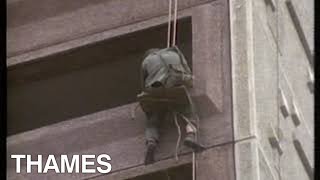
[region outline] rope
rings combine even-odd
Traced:
[[[195,162],[196,162],[195,156],[195,152],[193,150],[192,157],[192,179],[195,180],[196,179],[195,174],[196,174],[195,169],[196,171],[196,166]]]
[[[172,46],[175,46],[176,44],[177,25],[177,18],[178,4],[178,0],[175,0],[174,9],[174,18],[173,29]],[[170,45],[171,31],[172,10],[172,0],[169,0],[169,7],[168,24],[167,41],[167,46],[169,49]]]
[[[137,105],[131,109],[131,119],[134,120],[135,118],[135,113],[139,106],[139,104],[135,104]]]
[[[172,9],[171,11],[172,7],[172,0],[169,0],[169,10],[168,21],[168,25],[167,40],[167,47],[169,48],[170,47],[170,43],[171,29],[171,22],[172,16],[171,18],[171,13]]]
[[[178,151],[181,139],[181,129],[179,124],[178,122],[177,115],[174,111],[173,115],[174,115],[175,126],[176,125],[178,132],[178,139],[176,144],[175,155],[176,161],[177,161],[179,160],[178,155]]]
[[[173,35],[172,46],[175,46],[176,44],[176,33],[177,19],[177,14],[178,0],[175,0],[175,4],[174,15],[174,22]]]
[[[196,117],[196,127],[191,123],[189,119],[184,116],[185,115],[181,114],[180,115],[187,123],[192,125],[193,128],[196,128],[195,136],[195,140],[198,141],[198,134],[200,131],[199,122],[200,124],[200,119],[198,115],[195,111],[194,105],[190,95],[191,94],[187,93],[187,97],[189,100],[193,115]],[[192,180],[196,180],[196,154],[194,150],[192,153]]]
[[[193,170],[192,168],[193,173],[192,171],[193,175],[193,180],[196,180],[195,173],[196,175],[196,155],[194,151],[193,152],[192,156],[193,156],[192,162],[193,168],[192,166]],[[199,117],[197,113],[195,113],[196,120],[197,122],[196,121],[197,130],[195,134],[195,138],[197,142],[198,140],[198,133],[200,132],[200,128],[199,125],[200,121]]]
[[[169,177],[168,169],[164,172],[166,172],[167,180],[171,180],[170,175]]]
[[[195,180],[196,180],[196,176],[195,178],[196,172],[196,154],[194,150],[192,153],[192,179]],[[197,131],[195,133],[195,138],[197,142],[198,131],[197,129],[199,128],[194,127],[194,126],[188,118],[186,118],[183,114],[179,113],[180,116],[190,125],[194,128],[196,128]],[[176,147],[176,158],[178,161],[177,149],[178,151],[178,146],[180,142],[180,140],[181,132],[179,132],[180,130],[180,125],[179,127],[176,115],[175,116],[175,121],[178,128],[179,136],[178,141]],[[196,118],[197,124],[199,123],[199,118],[197,114],[195,114]]]
[[[179,115],[191,126],[192,126],[193,129],[196,130],[196,127],[192,124],[194,123],[190,123],[192,122],[182,114],[180,113]]]

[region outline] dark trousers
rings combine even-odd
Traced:
[[[146,122],[146,129],[145,131],[146,141],[154,141],[157,143],[159,140],[159,132],[160,124],[167,119],[173,119],[173,112],[175,112],[184,116],[189,119],[189,120],[196,128],[196,120],[195,115],[194,108],[192,108],[193,103],[191,102],[190,101],[190,105],[181,105],[175,106],[174,110],[173,108],[168,108],[168,106],[161,106],[160,104],[158,108],[150,109],[150,111],[146,112],[147,119]],[[178,115],[177,117],[180,125],[180,122],[184,121],[184,124],[186,124],[184,120]]]

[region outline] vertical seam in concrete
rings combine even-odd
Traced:
[[[232,74],[233,70],[232,61],[232,37],[231,39],[232,34],[231,32],[232,30],[231,25],[232,27],[231,14],[231,0],[227,0],[227,6],[226,4],[228,19],[227,17],[228,22],[227,24],[229,25],[227,29],[228,29],[228,41],[229,39],[228,48],[229,57],[230,71],[230,79],[231,97],[231,105],[230,103],[231,109],[231,118],[232,124],[231,122],[232,130],[232,138],[234,142],[235,140],[235,128],[234,119],[234,115],[233,106],[234,108],[233,101],[234,97],[233,92],[233,81]],[[236,159],[235,142],[232,147],[233,147],[233,158],[234,180],[237,180],[237,175],[236,166],[237,168],[236,161],[237,163]]]
[[[256,105],[255,86],[254,65],[253,41],[253,1],[251,0],[247,0],[246,3],[247,29],[247,42],[248,62],[249,60],[248,69],[248,76],[249,98],[250,118],[251,120],[250,125],[254,135],[258,135],[257,131],[256,122],[257,121],[256,116]],[[257,167],[256,165],[257,180],[260,180],[260,174],[259,157],[258,148],[255,148],[255,152]]]
[[[246,0],[247,11],[246,15],[247,17],[247,42],[248,60],[249,62],[248,67],[249,71],[248,75],[249,99],[250,117],[251,121],[251,125],[253,132],[253,134],[257,134],[256,119],[256,108],[255,110],[256,105],[255,86],[254,66],[254,62],[253,43],[253,14],[252,3],[254,3],[250,0]]]
[[[234,110],[234,100],[235,94],[233,88],[234,87],[233,82],[233,72],[234,70],[232,64],[233,59],[232,58],[232,47],[233,49],[232,42],[232,32],[233,28],[232,21],[231,16],[232,18],[232,5],[231,1],[233,0],[228,0],[228,8],[229,32],[229,45],[230,61],[231,85],[231,95],[232,93],[231,100],[231,106],[232,112],[231,110],[232,116],[231,114],[232,122],[232,130],[233,142],[235,139],[235,117],[234,119],[235,114],[233,108]],[[233,150],[233,154],[234,166],[233,164],[234,170],[234,179],[237,180],[238,173],[237,170],[237,165],[236,148],[235,144],[234,142]]]

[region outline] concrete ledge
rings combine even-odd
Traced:
[[[314,137],[310,137],[310,136],[306,131],[306,129],[302,126],[296,129],[292,133],[292,137],[293,143],[296,143],[295,147],[297,144],[298,143],[301,145],[301,150],[305,155],[310,166],[311,167],[313,168],[314,166],[314,157],[315,153],[314,141]],[[297,142],[294,141],[299,141]]]
[[[272,125],[271,124],[269,128],[271,129],[272,133],[270,137],[268,138],[269,140],[269,142],[272,148],[277,149],[277,150],[280,156],[281,155],[283,154],[283,149],[280,143],[280,140],[278,136],[276,131]]]
[[[312,180],[314,176],[314,172],[313,168],[312,168],[305,151],[304,152],[303,147],[300,141],[296,139],[294,139],[293,142],[295,148],[302,163],[304,168],[308,175],[310,179],[311,180]]]
[[[291,117],[295,126],[299,126],[301,123],[301,116],[296,104],[296,102],[293,102],[292,107],[293,109],[292,110]]]
[[[281,112],[284,117],[284,118],[288,117],[290,113],[289,110],[289,106],[286,98],[284,94],[282,89],[279,89],[280,97],[279,99],[280,103],[280,108]]]
[[[314,74],[311,69],[308,69],[308,76],[309,82],[308,80],[307,85],[311,93],[314,93]]]
[[[13,66],[25,63],[29,63],[33,61],[41,61],[44,57],[51,56],[56,54],[61,53],[75,49],[85,46],[91,45],[99,42],[117,37],[121,35],[127,34],[156,26],[167,23],[167,14],[162,16],[153,18],[143,21],[132,24],[130,24],[119,27],[113,29],[100,32],[79,38],[72,40],[63,42],[58,44],[50,45],[50,46],[30,51],[14,56],[7,58],[7,67],[11,68]],[[180,11],[177,18],[184,18],[192,15],[191,8]]]

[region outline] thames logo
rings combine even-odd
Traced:
[[[112,167],[110,163],[111,157],[106,154],[101,154],[97,156],[95,155],[75,155],[69,156],[65,155],[60,155],[60,159],[58,162],[55,155],[49,155],[45,162],[44,166],[42,163],[43,159],[42,155],[38,155],[37,160],[32,160],[30,155],[11,155],[11,159],[15,159],[16,163],[16,173],[21,173],[21,162],[26,161],[26,173],[32,173],[32,166],[37,166],[37,173],[47,173],[50,169],[58,173],[96,173],[97,170],[100,173],[108,173],[111,171]],[[89,168],[89,166],[93,167],[95,165],[95,161],[98,165],[93,168]],[[68,159],[71,157],[70,161]],[[81,163],[81,168],[79,167]]]

